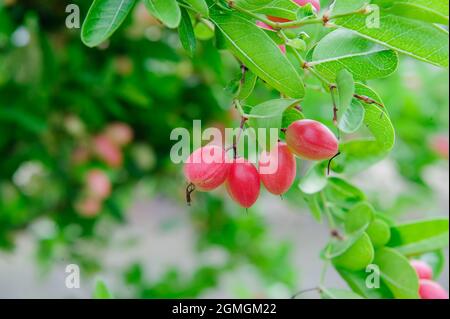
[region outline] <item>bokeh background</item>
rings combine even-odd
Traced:
[[[208,194],[195,193],[193,207],[187,207],[184,201],[185,184],[180,165],[173,164],[169,157],[171,147],[170,132],[175,127],[191,128],[193,119],[201,119],[204,126],[237,127],[239,121],[231,105],[232,96],[227,84],[239,75],[239,66],[229,54],[215,50],[211,30],[199,24],[195,30],[202,40],[195,56],[191,60],[182,49],[176,32],[162,28],[139,4],[118,32],[100,48],[89,49],[80,42],[78,29],[68,29],[65,24],[67,1],[0,0],[0,298],[90,298],[98,279],[102,279],[117,298],[156,298],[167,297],[288,298],[299,290],[317,286],[322,265],[319,255],[328,238],[327,226],[315,222],[295,190],[283,201],[264,192],[255,206],[247,213],[229,200],[223,188]],[[448,120],[448,71],[402,57],[398,72],[391,77],[369,83],[379,92],[388,108],[397,134],[396,147],[389,157],[364,172],[351,176],[351,181],[365,191],[376,208],[399,220],[449,215]],[[302,106],[307,116],[331,124],[330,100],[328,96],[310,90]],[[104,173],[112,189],[103,200],[93,200],[87,178],[92,171]],[[67,264],[78,264],[81,269],[81,289],[67,289],[65,285]],[[260,102],[277,96],[263,84],[259,82],[250,102]],[[329,287],[346,287],[341,279],[330,270],[326,282]],[[119,148],[105,141],[105,137],[117,134],[125,139]],[[82,19],[92,1],[72,1],[80,6]],[[448,291],[448,266],[439,280]],[[101,188],[103,179],[97,175],[96,184]],[[302,171],[309,165],[305,162],[299,162]],[[301,297],[316,298],[315,292]]]

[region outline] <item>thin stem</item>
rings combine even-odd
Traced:
[[[319,293],[321,289],[318,287],[312,287],[314,288],[310,288],[302,290],[294,294],[291,298],[291,299],[295,299],[295,298],[304,293],[314,291],[319,291]]]

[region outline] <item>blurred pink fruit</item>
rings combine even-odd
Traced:
[[[123,162],[123,156],[121,151],[119,147],[110,140],[107,136],[103,135],[99,135],[94,138],[92,147],[96,155],[107,164],[112,167],[116,168],[121,166]]]
[[[441,134],[442,135],[437,135],[432,137],[429,143],[430,147],[435,153],[444,158],[448,159],[449,157],[449,137],[445,135]]]
[[[101,170],[97,169],[93,169],[88,172],[86,178],[86,182],[87,188],[89,192],[89,195],[100,199],[104,199],[108,197],[111,193],[111,183],[106,173]]]
[[[284,45],[279,45],[279,47],[282,53],[285,54],[286,54],[286,46]]]
[[[433,271],[431,267],[425,262],[420,260],[411,260],[410,262],[411,266],[415,269],[419,279],[432,279],[433,275]]]
[[[437,283],[433,281],[425,279],[420,279],[419,282],[419,294],[422,300],[423,299],[449,299],[448,292]]]
[[[105,135],[115,144],[119,146],[124,146],[128,144],[132,141],[133,137],[133,132],[129,125],[128,125],[124,123],[116,122],[118,123],[113,123],[108,126],[105,131]]]
[[[91,197],[87,197],[80,200],[75,204],[75,208],[77,212],[81,215],[85,217],[94,217],[99,214],[102,208],[102,203],[100,199]]]

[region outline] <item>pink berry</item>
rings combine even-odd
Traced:
[[[260,178],[266,189],[272,194],[279,195],[286,193],[293,184],[296,174],[296,161],[294,156],[290,151],[286,143],[279,142],[276,149],[269,152],[263,152],[260,157],[259,166]]]
[[[227,181],[227,190],[232,199],[243,207],[248,208],[254,204],[258,198],[260,193],[260,176],[255,166],[242,158],[238,158],[231,164]]]
[[[184,173],[187,180],[191,183],[195,185],[197,190],[204,191],[209,191],[218,187],[223,184],[227,177],[230,165],[226,160],[225,150],[223,148],[216,145],[208,145],[198,149],[191,154],[186,161],[184,168]]]
[[[433,281],[425,279],[420,279],[419,282],[419,294],[421,299],[449,299],[449,297],[447,291],[437,283]]]
[[[108,197],[111,193],[111,183],[106,173],[101,170],[97,169],[93,169],[88,172],[86,178],[86,184],[90,195],[100,199],[104,199]]]
[[[125,123],[123,123],[117,122],[119,123],[114,123],[109,125],[106,129],[105,132],[105,136],[107,136],[111,141],[113,143],[119,146],[124,146],[130,143],[133,139],[133,131],[130,126]]]
[[[433,277],[433,271],[431,267],[425,262],[420,260],[411,260],[410,263],[411,265],[415,270],[420,280],[421,279],[432,279]]]
[[[120,167],[123,162],[123,156],[121,151],[119,147],[110,140],[107,136],[103,135],[99,135],[94,138],[93,143],[93,150],[97,156],[107,164],[112,167]]]
[[[75,208],[80,215],[86,217],[94,217],[99,214],[102,208],[102,203],[100,199],[92,197],[87,197],[82,199],[81,199],[75,204]]]
[[[313,120],[298,120],[289,126],[286,132],[286,142],[293,153],[302,158],[312,160],[323,160],[330,159],[338,153],[339,142],[331,130],[321,123]]]

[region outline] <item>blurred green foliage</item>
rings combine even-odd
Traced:
[[[149,197],[159,193],[182,204],[183,200],[180,169],[170,162],[170,131],[176,127],[191,128],[193,119],[200,119],[211,125],[233,125],[234,117],[231,108],[231,95],[223,88],[240,74],[239,65],[229,54],[216,51],[207,30],[196,30],[198,37],[204,38],[192,60],[184,52],[174,31],[163,28],[137,9],[123,27],[100,49],[89,49],[80,42],[78,29],[70,30],[65,27],[65,4],[60,1],[17,1],[13,6],[2,0],[0,7],[0,248],[13,250],[15,236],[23,230],[30,231],[38,243],[38,259],[46,269],[59,259],[77,260],[85,270],[94,273],[102,270],[102,261],[94,254],[79,250],[79,241],[87,239],[99,248],[108,246],[111,234],[98,231],[98,224],[105,219],[116,227],[127,221],[126,210],[132,201],[136,183],[150,184]],[[221,275],[243,264],[251,264],[267,285],[280,282],[295,292],[296,271],[290,262],[290,244],[273,240],[262,217],[252,212],[246,216],[217,195],[197,194],[196,203],[191,212],[192,227],[197,231],[197,253],[212,247],[220,247],[227,252],[226,263],[218,266],[199,266],[187,279],[175,265],[157,280],[145,280],[147,271],[138,261],[123,271],[124,282],[132,288],[133,296],[146,298],[167,297],[198,297],[207,289],[216,286]],[[448,72],[403,57],[399,72],[387,79],[372,81],[371,85],[379,92],[388,108],[397,133],[397,145],[390,158],[395,161],[398,171],[417,193],[404,195],[409,199],[424,193],[431,197],[430,189],[424,178],[424,169],[443,160],[430,142],[437,135],[448,136]],[[73,152],[112,122],[125,122],[134,130],[134,142],[124,149],[125,159],[123,166],[112,169],[97,159],[78,165],[73,163]],[[106,201],[101,214],[94,218],[85,218],[76,213],[75,202],[81,193],[84,173],[95,166],[105,169],[113,180],[113,193]],[[309,90],[302,107],[306,116],[331,124],[332,110],[328,96]],[[278,96],[259,81],[249,103],[258,103]],[[35,223],[47,224],[46,233],[32,232]],[[86,12],[90,1],[80,1],[82,15]],[[400,197],[393,207],[407,210]]]

